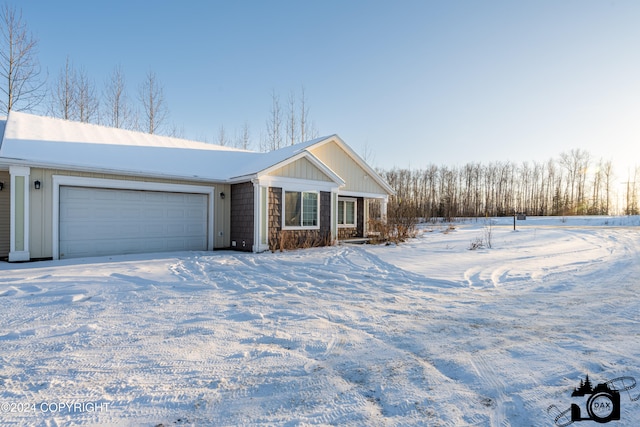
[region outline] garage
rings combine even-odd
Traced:
[[[205,194],[65,186],[60,186],[59,195],[59,258],[73,258],[95,256],[190,250],[207,250],[208,234],[208,195]]]

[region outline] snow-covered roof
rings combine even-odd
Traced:
[[[23,165],[42,168],[87,171],[117,174],[221,182],[243,182],[268,173],[273,170],[303,157],[307,159],[341,188],[346,182],[325,164],[312,154],[312,149],[330,141],[335,142],[391,194],[393,190],[349,147],[336,135],[318,138],[265,153],[244,150],[200,142],[54,118],[12,111],[5,120],[0,119],[0,165]]]
[[[18,112],[11,112],[5,123],[4,136],[0,144],[0,159],[15,164],[24,164],[41,167],[99,171],[103,172],[218,181],[226,182],[235,178],[253,175],[296,156],[306,148],[307,142],[300,146],[295,145],[267,153],[261,153],[176,138],[34,115]]]

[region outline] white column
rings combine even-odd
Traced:
[[[382,222],[386,224],[387,220],[387,210],[388,200],[388,196],[381,201],[381,218]]]
[[[10,208],[10,250],[8,258],[10,262],[30,260],[29,245],[29,195],[31,182],[30,181],[30,168],[22,166],[10,166],[11,183]]]

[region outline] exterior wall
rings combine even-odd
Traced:
[[[11,181],[9,171],[0,171],[0,181],[3,185],[3,188],[0,192],[0,259],[7,259],[10,249],[10,211]]]
[[[301,158],[269,173],[268,175],[309,180],[331,182],[331,179],[327,176],[306,158]]]
[[[270,187],[268,208],[269,216],[269,246],[272,251],[286,249],[292,249],[308,247],[324,246],[332,244],[331,237],[331,192],[320,192],[320,225],[318,230],[282,230],[282,209],[283,205],[282,198],[282,188],[274,187]]]
[[[254,185],[250,182],[231,185],[230,198],[231,196],[230,215],[230,234],[231,248],[237,250],[248,251],[252,251],[254,243]]]
[[[337,144],[332,141],[314,148],[311,150],[312,154],[325,164],[345,181],[346,185],[340,189],[341,191],[366,193],[373,194],[379,194],[386,197],[387,193],[381,186],[376,183],[374,179]]]
[[[93,178],[174,184],[195,185],[215,187],[214,214],[214,229],[208,231],[214,234],[214,248],[224,248],[230,246],[230,202],[228,198],[221,199],[219,195],[222,191],[226,194],[230,194],[230,184],[204,183],[200,181],[186,181],[167,179],[158,179],[135,176],[117,175],[85,172],[32,168],[30,175],[30,216],[29,223],[30,227],[29,240],[30,257],[34,259],[43,258],[49,258],[53,256],[53,182],[52,175],[58,175]],[[41,182],[41,189],[33,190],[33,183],[36,179]]]
[[[365,213],[365,199],[362,197],[356,197],[356,227],[338,227],[338,239],[342,240],[354,238],[360,238],[364,237]]]

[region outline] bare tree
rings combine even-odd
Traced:
[[[375,155],[373,150],[371,146],[369,144],[367,140],[363,145],[362,149],[361,154],[362,159],[368,164],[372,164],[373,163],[375,159]]]
[[[45,94],[44,87],[45,83],[41,76],[41,70],[37,57],[37,41],[28,30],[23,20],[21,11],[17,12],[15,8],[5,4],[2,8],[2,12],[0,56],[0,77],[3,81],[0,87],[4,95],[0,100],[0,105],[6,114],[15,109],[19,111],[30,111],[42,101]]]
[[[173,123],[168,129],[165,133],[168,136],[175,138],[185,139],[186,132],[185,131],[184,126],[178,126],[177,124]]]
[[[613,168],[611,159],[604,163],[603,169],[604,179],[604,189],[605,193],[604,208],[604,214],[611,214],[611,200],[612,182],[614,178]]]
[[[155,73],[149,72],[146,77],[146,80],[140,85],[139,94],[143,109],[143,118],[145,125],[145,131],[151,134],[159,133],[168,115],[168,109],[165,103],[163,89],[157,79]]]
[[[99,120],[99,100],[96,94],[95,85],[89,78],[84,68],[83,67],[77,75],[76,86],[76,100],[78,117],[79,121],[86,123],[97,123]]]
[[[267,151],[270,151],[278,149],[282,146],[282,139],[281,122],[282,122],[279,98],[276,94],[274,89],[272,93],[272,107],[266,124],[267,134],[267,138],[266,145]]]
[[[236,148],[241,148],[247,150],[250,145],[251,135],[249,123],[245,121],[239,135],[236,139],[236,145],[235,143]]]
[[[55,117],[67,120],[75,119],[76,112],[75,108],[76,104],[76,77],[75,72],[68,56],[67,57],[64,68],[60,72],[58,79],[56,81],[55,86],[51,90],[51,97],[49,109],[49,114]]]
[[[305,141],[309,139],[307,134],[308,130],[308,108],[306,102],[305,90],[304,86],[301,87],[300,104],[300,115],[299,119],[300,125],[299,124],[300,134],[300,141]]]
[[[574,214],[584,213],[584,202],[586,175],[590,160],[590,156],[588,152],[580,149],[572,149],[569,153],[563,152],[560,157],[560,161],[563,167],[567,170],[568,174],[567,189],[572,210]]]
[[[306,93],[303,85],[301,88],[301,93],[299,103],[299,119],[298,117],[300,136],[300,141],[305,141],[313,139],[318,137],[318,132],[314,123],[316,122],[310,121],[309,114],[309,109],[306,98]]]
[[[294,93],[290,92],[288,99],[288,113],[286,125],[286,133],[287,139],[290,145],[294,145],[298,136],[297,128],[296,109],[296,102]]]
[[[216,143],[221,146],[224,146],[228,145],[228,139],[224,125],[220,125],[218,132],[217,138],[216,139]]]
[[[113,70],[105,84],[103,92],[103,119],[105,124],[112,127],[129,129],[133,128],[134,120],[132,110],[129,104],[126,87],[126,80],[122,68],[118,65]]]
[[[306,99],[304,87],[301,87],[301,95],[297,102],[295,92],[291,91],[287,100],[287,106],[286,117],[283,116],[278,95],[272,90],[272,106],[266,124],[266,137],[261,138],[260,149],[263,151],[269,151],[281,148],[284,142],[289,145],[315,138],[318,136],[314,124],[309,121],[309,110]]]

